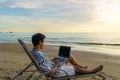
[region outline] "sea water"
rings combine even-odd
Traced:
[[[43,33],[46,35],[46,39],[45,40],[47,44],[52,45],[62,45],[71,46],[73,50],[88,51],[97,52],[113,55],[119,55],[120,57],[120,33]],[[35,33],[20,33],[16,32],[18,33],[12,32],[1,32],[0,35],[0,43],[18,43],[17,39],[21,39],[28,43],[31,43],[31,36]]]

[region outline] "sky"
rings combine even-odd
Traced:
[[[0,32],[7,32],[11,31],[16,32],[97,32],[101,33],[106,32],[120,32],[120,0],[0,0]]]

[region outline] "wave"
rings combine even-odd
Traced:
[[[116,44],[108,43],[95,43],[83,42],[71,42],[59,41],[48,41],[46,42],[53,43],[59,43],[66,44],[70,44],[83,45],[97,45],[100,46],[98,45],[111,46],[120,46],[120,44]]]
[[[109,40],[109,38],[107,38],[99,37],[100,35],[99,36],[98,34],[98,38],[94,37],[91,38],[90,36],[92,35],[96,35],[97,36],[96,34],[81,34],[83,33],[77,34],[62,34],[58,33],[60,34],[48,34],[48,36],[45,40],[46,42],[56,44],[60,44],[58,43],[62,44],[66,44],[81,45],[86,45],[84,46],[88,45],[89,46],[96,45],[100,46],[99,45],[111,46],[115,46],[119,47],[120,45],[120,38],[119,36],[115,37],[114,35],[118,35],[119,34],[115,34],[110,38],[112,40]],[[0,42],[16,42],[18,38],[22,39],[27,42],[31,42],[31,37],[33,33],[0,33]],[[103,34],[106,36],[108,36],[108,34]]]
[[[59,40],[61,38],[45,38],[48,40]]]
[[[120,44],[115,44],[103,43],[85,43],[75,42],[74,44],[87,45],[104,45],[108,46],[106,45],[111,46],[120,46]]]

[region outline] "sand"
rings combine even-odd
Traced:
[[[26,65],[30,63],[30,60],[24,51],[20,46],[18,43],[0,43],[0,80],[10,80],[15,76],[17,72],[24,68]],[[120,80],[120,56],[118,56],[106,55],[102,53],[90,52],[84,51],[80,51],[72,50],[71,53],[78,61],[81,65],[86,65],[90,68],[94,68],[99,65],[102,64],[104,67],[104,69],[100,72],[106,76],[107,80]],[[58,50],[59,46],[49,45],[45,45],[43,52],[47,55],[50,59],[58,54]],[[78,80],[97,80],[99,79],[95,79],[92,77],[88,77],[90,78],[81,78]],[[29,49],[32,49],[32,45],[31,44],[27,44],[28,47],[29,45]]]

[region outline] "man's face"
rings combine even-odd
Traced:
[[[44,43],[44,41],[40,41],[39,43],[40,49],[43,49]]]

